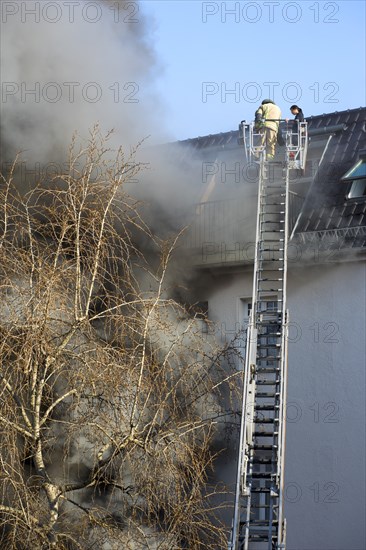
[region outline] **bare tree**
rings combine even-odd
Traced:
[[[126,182],[141,171],[133,149],[127,157],[121,149],[113,155],[96,127],[84,147],[72,141],[67,170],[24,194],[14,185],[17,163],[2,177],[0,243],[1,296],[0,395],[1,489],[0,522],[1,549],[81,548],[126,549],[225,548],[226,534],[216,517],[221,505],[217,496],[218,488],[209,488],[207,478],[215,457],[211,448],[223,415],[220,393],[228,373],[220,368],[220,353],[201,331],[200,324],[168,297],[168,266],[176,242],[162,243],[153,236],[139,215],[139,206],[125,191]],[[153,270],[144,259],[142,248],[148,246],[160,260]]]

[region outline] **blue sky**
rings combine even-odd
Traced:
[[[154,46],[161,70],[158,75],[156,85],[164,105],[165,125],[174,139],[182,139],[236,129],[241,119],[252,120],[254,112],[261,100],[270,97],[280,105],[284,116],[290,116],[289,106],[294,103],[300,105],[307,116],[365,106],[365,5],[364,1],[274,1],[234,2],[184,0],[141,0],[141,11],[146,16],[150,38]]]

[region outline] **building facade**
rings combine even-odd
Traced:
[[[305,171],[293,171],[290,187],[290,230],[287,298],[290,318],[288,345],[287,432],[285,478],[285,514],[287,521],[287,550],[362,550],[366,547],[365,526],[365,426],[366,304],[366,109],[362,108],[308,118],[309,146]],[[256,217],[257,181],[256,165],[247,163],[236,131],[181,142],[180,146],[195,156],[196,166],[200,166],[201,197],[188,218],[190,229],[184,245],[193,257],[196,271],[195,299],[204,304],[218,340],[227,345],[231,342],[240,349],[245,346],[243,332],[248,322],[251,304]],[[234,487],[236,471],[237,440],[232,436],[226,458],[221,459],[219,470],[225,482]],[[242,362],[236,359],[236,368],[242,368]],[[278,146],[278,158],[283,154]]]

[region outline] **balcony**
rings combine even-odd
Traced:
[[[194,258],[195,265],[206,267],[237,265],[249,265],[253,263],[255,249],[257,197],[243,198],[203,202],[195,205],[186,220],[188,228],[183,241],[184,248],[190,250]],[[289,234],[291,235],[304,200],[298,193],[290,191],[289,200]]]

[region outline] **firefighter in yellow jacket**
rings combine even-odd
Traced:
[[[267,159],[270,160],[274,158],[277,139],[277,135],[279,126],[279,119],[281,119],[281,110],[271,99],[264,99],[255,113],[255,128],[262,136],[262,145],[266,146]]]

